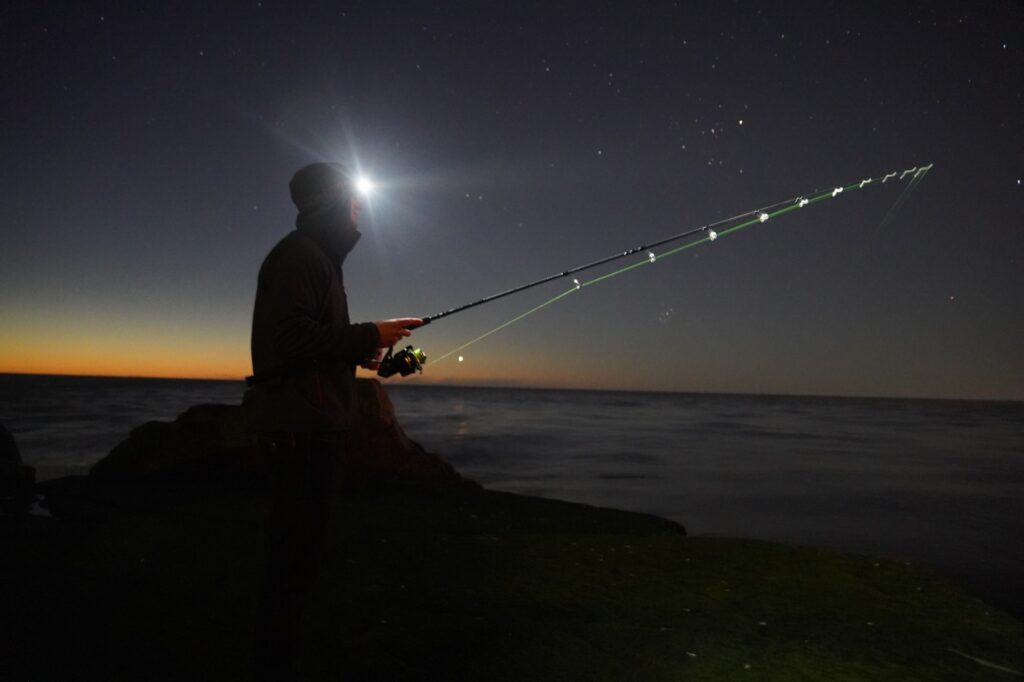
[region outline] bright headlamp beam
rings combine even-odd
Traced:
[[[365,197],[371,195],[375,187],[375,186],[372,180],[365,176],[359,176],[355,181],[355,187],[359,194]]]

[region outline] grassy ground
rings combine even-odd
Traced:
[[[1024,668],[1024,625],[955,590],[916,567],[862,557],[735,539],[689,538],[663,520],[649,516],[498,493],[449,493],[399,489],[347,498],[340,504],[316,600],[309,614],[305,667],[310,680],[915,680],[1016,679]],[[65,518],[0,519],[0,536],[6,556],[3,566],[5,630],[0,675],[4,680],[132,679],[228,680],[249,678],[253,616],[261,568],[261,499],[252,489],[170,484],[143,487],[70,481],[58,496]]]

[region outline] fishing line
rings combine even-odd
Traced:
[[[832,189],[830,191],[805,201],[802,205],[794,204],[770,213],[761,212],[758,217],[717,232],[710,230],[708,236],[687,243],[660,254],[650,252],[647,259],[634,263],[584,282],[576,281],[573,287],[503,323],[497,327],[438,357],[432,362],[435,364],[466,348],[523,319],[581,289],[615,277],[640,267],[650,265],[660,260],[700,245],[714,241],[718,238],[767,220],[774,217],[832,196]],[[705,228],[699,228],[696,232],[704,231]],[[736,219],[730,218],[726,222]]]
[[[662,259],[693,248],[793,211],[872,184],[884,184],[893,179],[902,181],[911,174],[911,181],[904,189],[893,208],[896,210],[934,164],[868,179],[807,196],[802,195],[683,232],[647,245],[643,245],[509,290],[424,318],[425,323],[558,279],[647,250],[647,258],[583,282],[575,278],[573,287],[516,316],[485,333],[436,358],[435,364],[468,347],[584,288],[607,280],[644,266],[651,265]],[[653,248],[704,232],[705,236],[681,245],[659,254],[654,253]],[[739,221],[743,221],[717,232],[714,228]]]
[[[888,227],[900,209],[930,169],[931,165],[920,169],[913,177],[884,216],[878,227],[875,230],[875,234]]]
[[[509,320],[489,331],[433,360],[432,363],[435,364],[460,351],[482,340],[540,310],[577,291],[577,287],[574,287]]]

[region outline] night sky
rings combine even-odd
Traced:
[[[249,329],[258,267],[271,246],[294,226],[286,183],[298,167],[319,160],[342,160],[372,176],[379,186],[364,215],[364,237],[345,265],[353,320],[427,315],[693,227],[816,190],[930,163],[935,166],[892,213],[904,185],[870,187],[814,205],[582,290],[437,364],[413,381],[488,385],[1024,400],[1024,133],[1022,127],[1024,4],[1017,2],[831,2],[453,3],[263,2],[240,3],[13,2],[0,12],[3,89],[0,188],[0,372],[239,378],[249,373]],[[561,281],[438,321],[412,337],[434,359],[569,287]]]

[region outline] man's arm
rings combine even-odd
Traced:
[[[346,324],[320,322],[322,298],[329,289],[333,274],[329,268],[317,262],[290,262],[283,267],[273,287],[274,307],[278,312],[274,332],[274,343],[279,352],[287,357],[315,360],[340,360],[352,364],[360,363],[374,356],[377,349],[393,346],[401,339],[411,335],[410,329],[422,325],[420,318],[399,318],[370,323]]]
[[[339,360],[352,364],[357,364],[373,354],[382,339],[376,323],[342,324],[320,322],[321,303],[330,283],[331,271],[305,262],[285,267],[272,288],[273,308],[278,311],[274,326],[274,345],[281,356],[298,359],[335,361]]]

